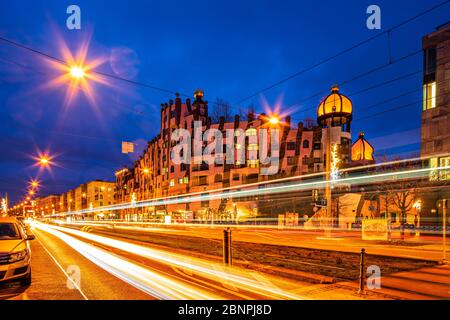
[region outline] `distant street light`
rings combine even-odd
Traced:
[[[46,165],[50,164],[49,163],[49,162],[48,158],[44,157],[43,157],[39,159],[40,164],[45,166]]]

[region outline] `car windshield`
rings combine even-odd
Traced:
[[[17,227],[14,223],[0,223],[0,240],[20,240],[21,236],[19,231]]]

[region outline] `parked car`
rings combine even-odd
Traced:
[[[25,231],[20,222],[13,218],[0,218],[0,283],[8,281],[19,281],[23,285],[31,285],[31,252],[28,241],[34,239],[34,235],[28,235]]]

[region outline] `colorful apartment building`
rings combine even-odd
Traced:
[[[236,114],[234,121],[226,122],[223,117],[216,123],[211,123],[211,119],[208,115],[208,102],[204,100],[204,92],[198,89],[194,94],[194,100],[187,99],[183,103],[178,94],[175,99],[161,105],[161,114],[160,133],[149,142],[143,153],[131,168],[124,168],[116,172],[116,203],[127,203],[173,196],[180,196],[190,193],[207,194],[213,190],[227,188],[280,178],[325,171],[327,132],[331,143],[336,146],[340,166],[345,168],[351,161],[351,138],[350,125],[352,117],[352,103],[346,96],[341,94],[335,85],[328,96],[322,100],[317,109],[317,125],[311,122],[292,124],[289,115],[283,119],[273,119],[277,115],[255,114],[250,112],[244,120]],[[188,204],[175,204],[126,209],[121,212],[121,218],[133,220],[161,218],[168,215],[175,219],[192,220],[215,220],[246,219],[269,212],[261,212],[260,201],[256,198],[236,201],[225,196],[219,199],[192,202]],[[192,138],[196,135],[194,121],[200,121],[202,134],[209,129],[217,129],[223,136],[223,158],[227,156],[226,149],[231,145],[235,152],[232,160],[224,159],[224,163],[215,163],[199,162],[192,153],[190,163],[175,164],[171,155],[177,142],[173,135],[176,129],[186,129]],[[279,129],[279,164],[275,173],[270,175],[261,175],[261,169],[266,166],[260,162],[258,151],[265,143],[270,150],[270,133],[275,129]],[[262,129],[267,130],[269,139],[262,144],[260,133]],[[236,157],[242,147],[245,151],[245,160]],[[226,140],[231,138],[225,133],[231,129],[234,133],[231,141]],[[207,140],[202,146],[206,146],[211,141]]]

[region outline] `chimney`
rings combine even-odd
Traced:
[[[186,100],[186,104],[188,112],[191,112],[192,110],[191,106],[191,102],[190,98],[187,98]]]
[[[291,122],[291,117],[290,116],[286,116],[285,118],[285,122],[288,128],[290,128]]]
[[[239,115],[235,115],[234,120],[234,127],[235,129],[239,127],[240,117]]]

